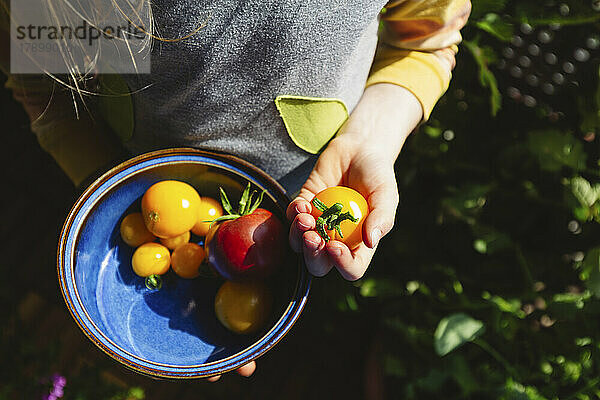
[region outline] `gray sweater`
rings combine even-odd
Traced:
[[[273,101],[278,95],[293,95],[342,99],[349,112],[353,109],[361,96],[374,54],[377,41],[378,14],[386,1],[262,0],[224,0],[219,2],[203,0],[154,0],[153,10],[158,30],[164,38],[175,38],[187,35],[204,21],[208,25],[190,38],[176,43],[155,41],[152,50],[152,71],[150,75],[128,76],[127,83],[132,91],[150,85],[133,96],[135,128],[132,138],[124,144],[133,152],[138,153],[164,147],[187,146],[226,151],[237,155],[255,164],[277,179],[282,180],[312,156],[295,145],[287,133]]]

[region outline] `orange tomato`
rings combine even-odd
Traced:
[[[268,319],[270,315],[272,306],[272,297],[270,292],[264,283],[259,281],[250,281],[240,282],[226,281],[219,289],[215,298],[215,312],[220,322],[228,329],[233,332],[240,334],[254,333],[262,327]]]
[[[191,236],[189,230],[181,235],[171,238],[161,238],[160,240],[161,244],[162,244],[171,250],[175,250],[179,246],[189,242]]]
[[[318,193],[315,198],[319,200],[328,208],[333,206],[337,203],[341,204],[340,215],[349,212],[352,217],[356,219],[355,222],[349,219],[345,219],[339,224],[342,235],[334,229],[327,229],[326,225],[324,229],[331,240],[337,240],[346,244],[351,250],[355,248],[363,241],[362,236],[362,225],[369,212],[368,204],[364,197],[359,193],[353,189],[341,186],[334,186],[326,189]],[[317,222],[319,217],[323,214],[323,211],[319,210],[313,199],[311,213]]]
[[[152,185],[145,193],[142,198],[142,213],[146,227],[152,233],[160,238],[172,238],[183,234],[188,231],[196,224],[198,215],[198,210],[200,202],[200,197],[194,188],[188,184],[183,182],[171,180],[165,180]]]
[[[174,272],[180,277],[188,279],[194,278],[198,276],[200,267],[205,258],[205,252],[203,248],[197,244],[193,243],[187,243],[177,247],[173,252],[171,258],[171,265]]]
[[[223,215],[223,210],[220,202],[213,198],[207,197],[203,197],[202,196],[198,214],[198,219],[192,230],[193,233],[199,236],[206,236],[211,225],[211,222],[204,222],[207,221],[211,221]]]
[[[126,216],[122,221],[120,225],[120,231],[121,237],[126,244],[133,247],[137,247],[144,243],[155,241],[156,237],[151,233],[150,233],[146,227],[141,213],[133,213]]]
[[[166,247],[158,243],[151,242],[143,244],[137,248],[132,257],[132,266],[134,271],[138,276],[145,277],[152,275],[160,275],[164,274],[168,271],[170,264],[170,252]]]

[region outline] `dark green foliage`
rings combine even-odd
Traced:
[[[600,32],[599,1],[474,0],[472,18],[463,33],[464,40],[451,86],[428,121],[409,140],[396,165],[401,201],[394,230],[382,241],[367,275],[356,283],[347,283],[334,273],[315,281],[305,314],[288,337],[262,359],[252,382],[230,375],[217,385],[156,383],[127,373],[90,345],[84,356],[91,359],[78,368],[54,360],[63,350],[57,341],[38,347],[35,331],[19,325],[15,312],[10,313],[0,339],[4,359],[13,368],[3,373],[0,398],[22,398],[39,392],[40,385],[21,393],[34,380],[57,372],[67,375],[65,398],[168,398],[167,393],[195,398],[363,398],[368,386],[364,373],[372,373],[371,381],[383,376],[386,399],[595,399],[600,397],[600,163],[599,140],[600,126],[599,53],[585,45]],[[40,287],[22,272],[14,279],[4,279],[0,296],[9,311],[17,307],[27,289]],[[18,240],[4,235],[11,248],[23,249],[28,237]],[[579,47],[589,52],[587,61],[572,58]],[[550,52],[560,60],[553,66],[543,59]],[[572,62],[577,70],[567,74],[562,62]],[[522,54],[530,58],[531,67],[520,66]],[[540,55],[528,55],[530,45],[539,46]],[[50,293],[58,307],[64,307],[58,293]],[[531,86],[526,79],[534,73],[540,82]],[[552,83],[553,94],[545,93],[543,83]],[[540,33],[547,32],[550,42],[541,44]],[[563,85],[554,80],[557,72],[566,79]],[[120,378],[107,381],[105,369]],[[46,282],[54,279],[52,264]],[[17,265],[14,256],[7,264]]]
[[[581,41],[598,33],[598,12],[592,9],[592,2],[474,1],[473,17],[464,33],[465,45],[459,56],[453,82],[428,123],[410,139],[397,164],[401,202],[395,231],[385,240],[367,277],[357,284],[363,300],[358,302],[358,314],[366,307],[378,310],[384,345],[380,355],[391,398],[418,399],[428,398],[589,399],[600,397],[598,354],[600,349],[600,176],[598,146],[598,53],[594,51],[586,62],[573,61],[573,54]],[[561,61],[572,61],[579,72],[570,75],[579,85],[547,96],[526,83],[526,74],[537,73],[541,83],[553,73],[544,62],[533,61],[520,80],[511,75],[508,47],[518,50],[531,44],[540,45],[541,53],[555,51]],[[553,42],[541,46],[537,35],[543,30],[553,33]],[[522,100],[527,93],[536,99],[532,105]],[[520,95],[510,97],[510,87],[519,89]]]

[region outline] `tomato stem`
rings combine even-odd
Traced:
[[[162,279],[160,275],[154,274],[145,278],[145,285],[148,289],[153,290],[160,290],[162,287]]]
[[[265,191],[261,191],[259,195],[256,190],[250,191],[251,185],[249,182],[244,190],[238,204],[238,211],[234,210],[224,190],[220,186],[220,195],[223,208],[228,214],[208,222],[216,222],[224,220],[230,220],[238,218],[244,215],[252,214],[260,205],[263,199]]]
[[[316,219],[316,230],[326,243],[331,239],[326,230],[336,230],[341,238],[344,238],[339,224],[345,220],[349,220],[355,223],[359,220],[352,216],[350,212],[341,213],[343,206],[341,203],[336,203],[329,207],[326,206],[322,201],[315,197],[311,202],[318,210],[322,211],[322,214]]]

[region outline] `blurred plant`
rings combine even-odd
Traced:
[[[338,308],[344,312],[377,314],[382,345],[379,360],[387,376],[388,392],[399,398],[591,399],[600,397],[600,370],[597,359],[600,348],[600,197],[600,156],[597,136],[600,125],[600,90],[598,84],[600,57],[600,6],[595,1],[479,1],[473,1],[473,11],[452,83],[429,121],[412,137],[396,165],[402,200],[395,230],[382,245],[369,275],[339,295]]]

